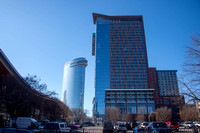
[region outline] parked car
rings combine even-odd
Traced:
[[[179,127],[183,126],[184,122],[178,122],[179,126]]]
[[[49,122],[47,123],[46,123],[43,129],[42,128],[43,133],[64,133],[72,131],[71,130],[71,128],[66,126],[68,125],[64,122]]]
[[[125,125],[127,128],[127,130],[132,130],[131,124],[130,123],[126,123]]]
[[[195,127],[200,127],[200,122],[193,122],[195,125]]]
[[[139,127],[143,128],[147,128],[145,127],[148,126],[148,122],[143,122],[139,124]]]
[[[178,122],[166,122],[167,125],[171,128],[176,130],[180,127],[179,126]]]
[[[119,125],[118,129],[117,127],[117,132],[122,132],[126,133],[127,131],[127,127],[124,125]]]
[[[81,124],[80,127],[80,128],[84,127],[95,126],[95,124],[91,122],[85,122]]]
[[[38,129],[39,128],[39,124],[36,122],[38,121],[30,117],[18,117],[16,120],[16,127],[20,129]]]
[[[116,124],[114,126],[114,130],[117,130],[119,126],[120,125]]]
[[[186,122],[182,125],[186,128],[191,128],[195,127],[195,124],[192,122]]]
[[[79,127],[73,124],[68,124],[68,128],[69,127],[72,129],[78,129]]]
[[[146,128],[147,133],[154,133],[158,132],[167,133],[171,133],[173,130],[170,128],[169,127],[165,122],[150,122]]]
[[[41,131],[36,129],[32,130],[23,129],[9,128],[1,128],[0,132],[3,133],[41,133]]]
[[[112,122],[104,122],[103,131],[103,133],[113,133],[114,131],[114,123]]]
[[[80,128],[80,124],[79,123],[75,123],[76,127],[77,125],[79,129]]]
[[[131,125],[133,129],[134,128],[138,126],[138,123],[137,122],[133,122]]]
[[[44,125],[48,122],[50,121],[48,120],[40,120],[36,122],[39,124],[39,129],[43,129]]]
[[[135,127],[133,130],[133,133],[145,133],[145,129],[141,127],[137,126],[139,127]]]

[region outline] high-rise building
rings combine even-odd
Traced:
[[[70,61],[65,64],[64,68],[63,81],[62,96],[62,100],[70,109],[79,108],[83,109],[84,107],[84,93],[85,75],[85,68],[87,65],[87,60],[84,58],[77,58],[75,59]]]
[[[178,87],[177,76],[176,74],[177,70],[157,70],[158,84],[159,88],[160,96],[174,96],[179,95],[179,91]]]
[[[177,70],[156,70],[156,68],[149,68],[148,70],[148,74],[149,88],[155,88],[154,95],[155,108],[159,108],[165,106],[166,106],[172,109],[172,119],[177,120],[179,117],[178,112],[179,114],[179,107],[183,105],[185,103],[184,100],[184,96],[179,95],[179,91],[178,87],[177,76],[176,74]]]
[[[93,38],[92,45],[92,55],[95,56],[95,97],[93,101],[94,104],[93,109],[93,114],[99,117],[104,118],[105,107],[110,106],[119,108],[121,111],[121,113],[130,114],[134,114],[141,113],[141,109],[143,114],[148,114],[155,110],[155,109],[163,106],[167,106],[173,110],[173,118],[176,119],[178,118],[178,106],[183,105],[184,103],[184,97],[179,95],[178,83],[177,82],[176,70],[156,70],[156,68],[152,68],[148,67],[148,62],[146,46],[144,29],[143,20],[143,16],[110,16],[93,13],[93,21],[96,26],[96,30],[92,37]]]
[[[152,93],[154,91],[152,89],[148,89],[148,64],[146,48],[145,36],[144,29],[143,20],[142,16],[110,16],[93,13],[93,20],[96,25],[96,31],[93,35],[93,45],[92,55],[94,55],[96,60],[95,65],[95,97],[94,114],[100,117],[103,117],[105,108],[105,103],[111,106],[116,106],[126,113],[130,111],[133,113],[137,113],[140,106],[145,106],[148,113],[148,106],[150,111],[154,110],[154,102],[151,101],[154,99],[149,99],[149,103],[145,98],[148,93]],[[134,93],[136,97],[135,99],[127,100],[127,96],[129,96],[129,93]],[[110,93],[114,94],[115,100],[110,98]],[[144,99],[139,99],[139,97],[144,97]],[[118,92],[122,99],[117,94]],[[113,104],[110,103],[110,101],[113,101]],[[129,105],[131,109],[128,109]]]

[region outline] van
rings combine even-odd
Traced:
[[[16,120],[16,127],[22,129],[38,129],[39,125],[38,126],[37,120],[34,119],[30,117],[18,117]]]

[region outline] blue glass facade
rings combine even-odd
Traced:
[[[95,58],[96,62],[95,85],[95,107],[97,112],[95,113],[98,115],[104,114],[105,104],[105,89],[109,89],[110,87],[110,47],[109,42],[110,44],[109,31],[109,25],[110,21],[99,18],[98,19],[96,29],[96,48],[95,52],[96,54]]]
[[[84,107],[84,93],[85,75],[85,68],[87,65],[87,60],[84,58],[77,58],[73,60],[66,63],[64,67],[63,81],[62,96],[62,101],[71,109],[75,108],[79,108],[83,109]]]
[[[148,78],[147,73],[148,65],[146,47],[145,40],[143,23],[142,16],[109,16],[97,14],[93,14],[94,23],[96,24],[95,41],[95,46],[93,45],[94,50],[93,51],[93,55],[95,55],[96,62],[95,77],[95,115],[100,116],[100,117],[104,115],[105,105],[105,89],[148,89]],[[124,103],[117,103],[117,105],[111,104],[109,106],[116,106],[127,112],[128,111]],[[127,105],[128,107],[135,103],[134,102]],[[135,109],[133,107],[133,114]]]
[[[146,114],[150,114],[151,112],[155,110],[154,99],[154,89],[106,89],[105,92],[105,100],[106,106],[117,107],[120,109],[122,113],[134,114],[141,113],[141,109],[142,109],[142,113]]]

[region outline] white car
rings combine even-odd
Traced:
[[[182,125],[186,128],[190,128],[195,127],[195,124],[192,122],[186,122]]]
[[[194,122],[195,126],[196,127],[200,127],[200,122]]]
[[[144,123],[140,123],[139,127],[144,128],[148,126],[148,122],[142,122]]]
[[[114,128],[116,131],[119,127],[119,125],[117,124],[116,125],[115,123]]]

